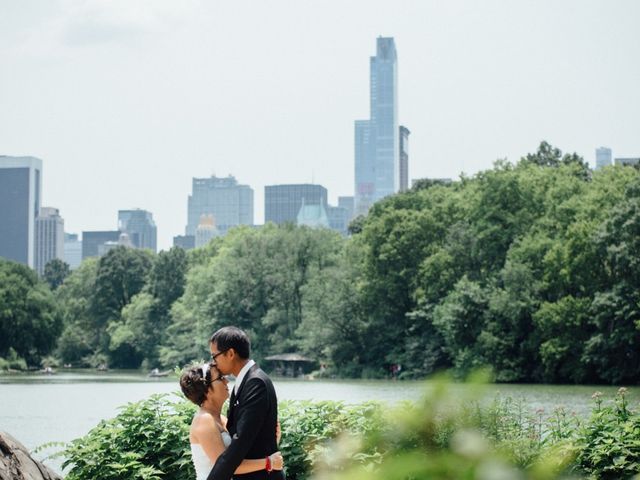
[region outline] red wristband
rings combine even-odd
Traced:
[[[266,459],[265,469],[269,474],[272,470],[271,460],[269,456],[267,456]]]

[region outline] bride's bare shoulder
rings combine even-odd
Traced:
[[[194,417],[192,421],[191,426],[192,431],[196,431],[209,430],[213,427],[215,427],[215,419],[210,413],[206,412],[198,412]]]

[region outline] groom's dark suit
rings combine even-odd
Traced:
[[[246,480],[270,479],[275,480],[284,480],[285,476],[282,471],[273,470],[270,474],[263,470],[247,474],[232,476],[234,472],[243,459],[263,459],[278,450],[276,442],[277,406],[277,400],[275,390],[270,379],[257,365],[253,365],[247,372],[242,382],[237,389],[237,394],[232,393],[229,405],[227,425],[227,429],[232,437],[232,441],[230,445],[218,458],[207,480],[227,480],[231,478]]]

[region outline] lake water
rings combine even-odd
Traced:
[[[66,442],[85,434],[101,420],[115,416],[119,407],[129,402],[141,400],[155,393],[170,393],[179,391],[176,378],[148,378],[141,372],[65,372],[54,375],[26,374],[0,376],[0,429],[10,433],[30,449],[53,441]],[[433,385],[428,382],[398,381],[359,381],[274,379],[274,383],[280,400],[340,400],[350,403],[357,403],[369,400],[377,400],[392,403],[403,400],[418,400],[425,391]],[[532,411],[541,408],[550,413],[556,406],[562,405],[580,415],[587,414],[592,403],[591,394],[597,390],[602,391],[606,398],[612,398],[618,389],[614,387],[590,386],[512,385],[486,385],[484,396],[489,398],[497,394],[519,398],[523,398]],[[47,460],[46,463],[60,471],[60,460]],[[451,389],[454,396],[457,390],[462,394],[467,387],[463,385],[456,385]],[[630,400],[633,405],[640,397],[631,387]],[[35,455],[42,459],[50,450]]]

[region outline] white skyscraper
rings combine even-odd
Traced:
[[[58,209],[49,207],[41,207],[40,214],[36,219],[35,224],[36,228],[35,243],[35,268],[39,275],[43,275],[46,264],[55,258],[64,260],[64,220],[60,217]]]

